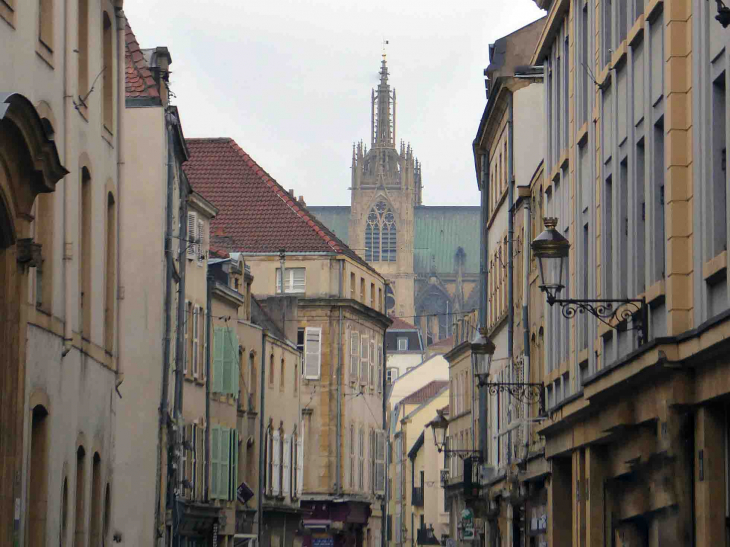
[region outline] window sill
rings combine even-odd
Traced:
[[[15,29],[15,13],[13,7],[5,1],[0,0],[0,16],[11,28]]]
[[[53,58],[53,51],[49,48],[39,39],[36,44],[36,52],[39,57],[52,69],[54,69]]]
[[[585,122],[578,131],[576,137],[576,141],[578,146],[582,146],[587,143],[588,135],[588,122]]]
[[[646,302],[650,305],[655,304],[661,304],[660,300],[663,301],[665,296],[665,280],[661,279],[652,285],[646,290],[645,295]]]
[[[663,10],[663,0],[650,0],[646,7],[644,15],[646,20],[650,22],[659,14],[660,10]]]
[[[627,61],[627,40],[624,40],[613,53],[611,59],[611,69],[616,69]]]
[[[723,251],[713,258],[705,262],[703,266],[703,278],[708,284],[713,285],[721,279],[726,277],[727,273],[727,251]]]
[[[637,47],[639,43],[643,40],[645,21],[645,17],[642,13],[635,22],[628,34],[627,41],[631,47]]]

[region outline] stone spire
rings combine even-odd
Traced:
[[[372,137],[371,146],[382,148],[395,148],[395,89],[392,95],[388,81],[388,72],[385,52],[383,53],[381,62],[380,83],[377,90],[373,90],[372,97]]]

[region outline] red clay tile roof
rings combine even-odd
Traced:
[[[452,347],[453,345],[454,339],[453,335],[449,337],[438,341],[428,346],[430,348]]]
[[[393,320],[393,324],[389,328],[389,330],[395,329],[398,330],[417,330],[416,326],[395,316],[389,316]]]
[[[183,166],[192,187],[217,207],[220,211],[212,223],[212,230],[222,229],[233,239],[232,252],[278,253],[282,249],[292,253],[303,252],[324,252],[345,254],[375,273],[374,269],[355,253],[310,213],[304,205],[297,201],[243,150],[231,138],[208,138],[204,139],[186,139],[191,158]]]
[[[125,28],[125,95],[129,98],[159,98],[160,94],[158,86],[153,77],[151,72],[147,66],[145,59],[138,42],[127,20]]]
[[[446,380],[434,380],[424,386],[403,399],[401,401],[402,404],[421,404],[427,401],[436,395],[450,383]]]

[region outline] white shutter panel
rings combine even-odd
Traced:
[[[385,494],[385,430],[378,430],[376,434],[375,461],[375,472],[374,483],[375,481],[374,489],[377,494]]]
[[[276,294],[282,294],[281,285],[282,287],[281,282],[282,282],[281,277],[282,272],[281,269],[276,269]]]
[[[198,219],[197,225],[196,240],[198,242],[196,245],[196,256],[199,263],[202,263],[203,259],[203,243],[204,223],[202,220]]]
[[[291,476],[290,472],[291,462],[291,436],[285,434],[284,437],[283,450],[282,489],[282,495],[286,497],[290,492],[290,488]]]
[[[280,483],[281,452],[280,435],[279,431],[275,430],[273,434],[273,455],[272,478],[272,494],[276,496],[280,495],[281,486]]]
[[[378,393],[382,392],[383,378],[383,345],[379,343],[378,348],[378,353],[377,360],[378,364],[377,387]]]
[[[374,387],[375,379],[375,373],[376,351],[376,344],[374,339],[370,341],[370,345],[369,378],[369,384],[371,388]]]
[[[296,268],[291,270],[292,271],[291,278],[292,283],[291,292],[298,293],[305,292],[305,285],[306,287],[305,278],[305,268]]]
[[[357,382],[358,377],[359,365],[359,343],[360,339],[359,337],[359,333],[353,331],[350,336],[350,382]]]
[[[192,212],[188,212],[187,239],[188,241],[182,243],[186,245],[188,258],[191,259],[195,256],[196,252],[195,236],[197,224],[196,213]]]
[[[201,366],[201,373],[200,375],[202,379],[206,379],[207,375],[206,367],[207,365],[207,358],[208,336],[208,330],[207,311],[208,310],[201,308],[201,316],[199,320],[203,320],[203,353],[200,366]]]
[[[305,379],[319,379],[321,366],[321,328],[307,327],[305,330],[305,358],[304,375]]]
[[[197,378],[198,374],[198,369],[199,365],[198,361],[199,353],[199,342],[198,338],[199,334],[199,306],[195,306],[193,310],[193,338],[192,361],[192,375]]]
[[[359,487],[360,491],[363,491],[365,487],[364,482],[364,443],[365,436],[364,435],[364,430],[360,427],[359,434],[359,443],[358,441],[359,449]]]
[[[369,364],[369,344],[367,336],[362,336],[361,341],[361,349],[360,372],[360,384],[366,384]]]
[[[296,487],[297,497],[301,497],[303,490],[303,480],[304,482],[303,467],[304,454],[303,447],[303,438],[297,436],[297,444],[296,448],[297,452],[297,471],[296,469],[297,484],[292,487]]]

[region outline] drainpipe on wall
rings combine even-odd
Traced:
[[[262,536],[263,528],[262,524],[263,518],[263,500],[265,484],[264,479],[264,463],[265,423],[265,393],[266,385],[265,381],[266,363],[266,342],[267,330],[262,330],[260,372],[260,401],[259,418],[260,422],[259,427],[259,454],[257,500],[257,545],[262,547]]]
[[[336,479],[335,486],[335,490],[338,494],[342,494],[341,473],[341,438],[342,416],[342,372],[341,368],[342,360],[343,330],[343,317],[342,306],[339,307],[338,330],[338,334],[340,342],[338,345],[336,378],[337,384],[336,426],[336,468],[335,475]],[[339,277],[340,281],[338,289],[339,291],[338,297],[342,298],[342,280],[344,261],[339,259]]]
[[[383,515],[381,523],[381,541],[383,545],[387,544],[387,527],[388,505],[388,484],[389,460],[388,456],[389,452],[389,444],[390,440],[389,433],[387,429],[387,408],[386,391],[387,387],[386,374],[387,369],[386,364],[387,349],[386,346],[386,331],[383,332],[382,356],[383,365],[381,383],[382,381],[382,412],[383,444],[384,456],[383,460],[384,470],[383,474],[384,486],[383,490],[384,492],[383,500],[381,504],[381,514]],[[382,309],[385,311],[385,305]]]
[[[513,94],[510,92],[508,96],[509,100],[508,123],[508,159],[507,163],[508,169],[508,248],[507,252],[508,274],[507,286],[508,290],[508,349],[508,359],[511,369],[510,375],[513,378],[509,381],[514,381],[514,364],[512,363],[513,351],[514,321],[514,306],[513,273],[514,269],[513,258],[514,226],[513,208],[514,206],[514,164],[513,143],[514,139],[513,110]],[[508,447],[512,448],[512,432],[508,432]],[[507,462],[511,461],[513,454],[508,454]]]
[[[121,277],[121,251],[123,232],[120,228],[122,224],[122,185],[124,178],[124,137],[123,126],[126,88],[122,84],[125,80],[125,28],[126,18],[120,6],[115,11],[117,23],[117,138],[116,142],[118,158],[117,163],[116,227],[116,254],[115,261],[116,277],[113,289],[116,293],[114,297],[116,317],[116,371],[117,375],[115,389],[120,397],[119,387],[124,380],[124,375],[121,357],[122,352],[121,333],[123,326],[121,319],[120,302],[123,295],[119,293],[124,287]]]
[[[522,317],[523,329],[524,333],[523,338],[523,352],[524,358],[523,363],[523,382],[530,383],[530,335],[529,312],[529,279],[530,247],[528,243],[530,235],[531,211],[530,206],[530,199],[526,197],[524,205],[523,218],[524,216],[523,257],[523,296]],[[523,419],[525,419],[524,430],[524,438],[525,442],[524,457],[526,462],[528,456],[530,440],[529,437],[530,429],[529,420],[529,403],[524,403]]]
[[[173,172],[174,158],[173,123],[174,117],[169,111],[165,113],[167,138],[166,226],[165,239],[165,257],[164,332],[161,394],[159,410],[157,468],[158,482],[156,496],[156,534],[164,527],[164,517],[160,514],[163,476],[162,464],[167,448],[167,435],[165,435],[168,426],[169,412],[169,372],[171,361],[172,310],[173,294],[172,282],[174,269],[173,244],[174,174]],[[169,496],[166,494],[166,506],[169,506]],[[170,463],[168,457],[168,477]]]
[[[205,459],[204,498],[207,503],[210,498],[210,475],[211,471],[210,466],[211,442],[211,420],[210,403],[211,385],[210,381],[211,375],[211,352],[212,342],[211,338],[212,328],[212,289],[214,281],[212,274],[209,271],[206,277],[206,337],[205,366],[206,388],[205,411],[206,415],[205,420],[206,425],[205,438]]]
[[[178,257],[180,281],[178,287],[176,354],[174,417],[173,422],[174,431],[173,440],[173,453],[177,468],[174,474],[174,481],[171,489],[168,482],[168,498],[172,503],[172,514],[174,523],[179,523],[181,516],[178,512],[179,506],[177,493],[181,487],[184,473],[183,446],[183,435],[184,431],[183,410],[184,367],[186,360],[186,347],[184,334],[187,330],[187,323],[185,297],[188,238],[187,226],[189,186],[183,174],[178,175],[181,196],[180,201],[180,241]],[[173,531],[173,547],[179,547],[182,543],[182,539],[179,533],[179,526],[174,526]]]
[[[488,209],[489,197],[489,155],[486,151],[481,157],[481,197],[480,220],[481,225],[480,236],[481,243],[480,268],[481,272],[480,281],[480,299],[479,322],[481,327],[486,328],[487,324],[487,312],[488,254],[489,250],[488,229],[488,223],[489,213]],[[479,391],[479,411],[481,430],[479,437],[480,443],[480,449],[484,462],[488,462],[488,416],[487,393],[486,388],[482,387]]]

